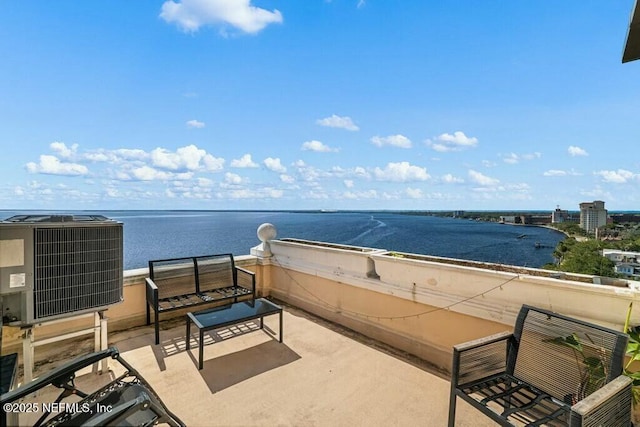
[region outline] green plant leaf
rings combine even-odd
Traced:
[[[625,375],[633,380],[635,384],[635,381],[640,381],[640,372],[625,372]]]
[[[547,342],[552,342],[556,344],[571,348],[581,353],[583,352],[583,348],[579,338],[575,333],[574,333],[566,337],[557,337],[550,339],[544,341]]]

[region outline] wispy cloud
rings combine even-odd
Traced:
[[[633,181],[640,181],[640,175],[627,170],[619,169],[614,171],[612,170],[603,170],[594,172],[594,174],[601,177],[604,182],[622,184],[627,183]]]
[[[551,177],[552,176],[578,176],[583,175],[573,170],[568,171],[562,170],[550,169],[552,170],[548,170],[543,173],[543,176]]]
[[[371,143],[379,147],[386,146],[391,146],[403,148],[412,148],[412,143],[410,139],[400,134],[383,137],[375,136],[370,139]]]
[[[449,184],[453,184],[464,183],[464,179],[455,176],[451,174],[446,174],[441,177],[442,182]]]
[[[415,199],[419,199],[424,198],[424,195],[422,190],[417,188],[412,188],[408,187],[407,189],[406,187],[405,194],[410,198]]]
[[[494,186],[499,184],[500,182],[498,179],[492,178],[477,171],[473,170],[468,170],[468,174],[472,182],[482,186]]]
[[[325,152],[336,152],[340,150],[332,148],[321,142],[322,141],[313,140],[309,141],[303,143],[301,149],[306,151]]]
[[[194,119],[186,122],[186,124],[188,128],[203,128],[205,127],[205,123]]]
[[[282,12],[276,10],[271,11],[251,5],[251,0],[180,0],[176,1],[168,0],[163,3],[161,10],[160,17],[169,23],[174,23],[182,30],[186,32],[195,32],[203,26],[226,24],[238,29],[246,33],[254,34],[260,31],[270,24],[283,22]]]
[[[519,161],[525,160],[529,160],[538,159],[542,157],[541,153],[537,152],[525,154],[520,155],[512,152],[512,153],[501,155],[503,162],[510,164],[517,164],[521,162]]]
[[[478,146],[478,139],[475,137],[468,137],[461,131],[457,131],[452,134],[444,133],[433,139],[426,139],[426,144],[434,150],[439,152],[460,151],[468,148],[472,148]]]
[[[568,148],[568,152],[570,156],[574,157],[579,156],[588,156],[588,152],[582,148],[581,148],[577,146],[569,146]]]
[[[332,116],[325,118],[316,120],[317,124],[322,126],[336,128],[340,128],[351,131],[358,131],[359,127],[354,123],[350,117],[346,116],[338,116],[334,114]]]

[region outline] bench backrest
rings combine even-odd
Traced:
[[[156,260],[149,261],[149,271],[150,277],[158,287],[158,295],[160,299],[181,295],[191,294],[202,291],[208,291],[214,289],[231,286],[237,283],[235,266],[232,254],[214,255]]]
[[[195,257],[197,271],[199,282],[199,291],[208,291],[237,284],[237,273],[235,268],[234,259],[232,254],[221,254],[217,255]]]
[[[515,344],[516,348],[510,354],[508,369],[514,376],[566,403],[574,404],[617,377],[622,373],[628,336],[624,333],[530,306],[524,305],[519,314],[514,331]]]
[[[149,261],[149,275],[158,288],[158,297],[161,299],[181,295],[190,294],[195,292],[196,286],[195,264],[193,257],[187,258],[179,258]]]

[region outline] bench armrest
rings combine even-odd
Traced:
[[[508,351],[514,335],[510,332],[500,333],[463,343],[454,346],[452,369],[452,386],[467,383],[487,376],[506,372],[508,359]]]
[[[576,404],[571,408],[572,414],[572,418],[577,416],[581,421],[580,425],[587,424],[587,420],[594,419],[598,420],[599,425],[619,425],[614,420],[622,420],[628,422],[631,416],[632,398],[632,379],[623,375],[621,375],[615,379],[594,392],[590,395]]]
[[[236,266],[237,276],[237,285],[251,290],[253,298],[257,297],[256,296],[256,286],[255,273],[240,267]]]
[[[147,303],[152,305],[154,308],[158,308],[158,288],[152,279],[146,277],[146,299]]]
[[[510,339],[513,337],[513,333],[506,331],[503,332],[484,337],[474,340],[458,344],[454,346],[454,351],[462,352],[470,350],[476,349],[481,346],[490,345],[496,342],[505,340],[506,339]]]

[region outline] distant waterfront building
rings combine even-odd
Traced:
[[[630,277],[640,277],[640,252],[622,251],[615,249],[603,249],[601,253],[605,257],[609,259],[615,263],[615,272]]]
[[[640,214],[634,213],[618,213],[616,214],[611,214],[610,216],[612,220],[613,223],[618,223],[616,224],[625,223],[640,223]]]
[[[607,224],[607,211],[604,206],[606,202],[602,201],[595,201],[591,202],[586,202],[580,203],[580,227],[589,233],[596,233],[597,228]]]
[[[554,223],[562,223],[570,219],[570,215],[568,210],[561,210],[558,205],[558,207],[552,212],[551,217],[551,222]]]

